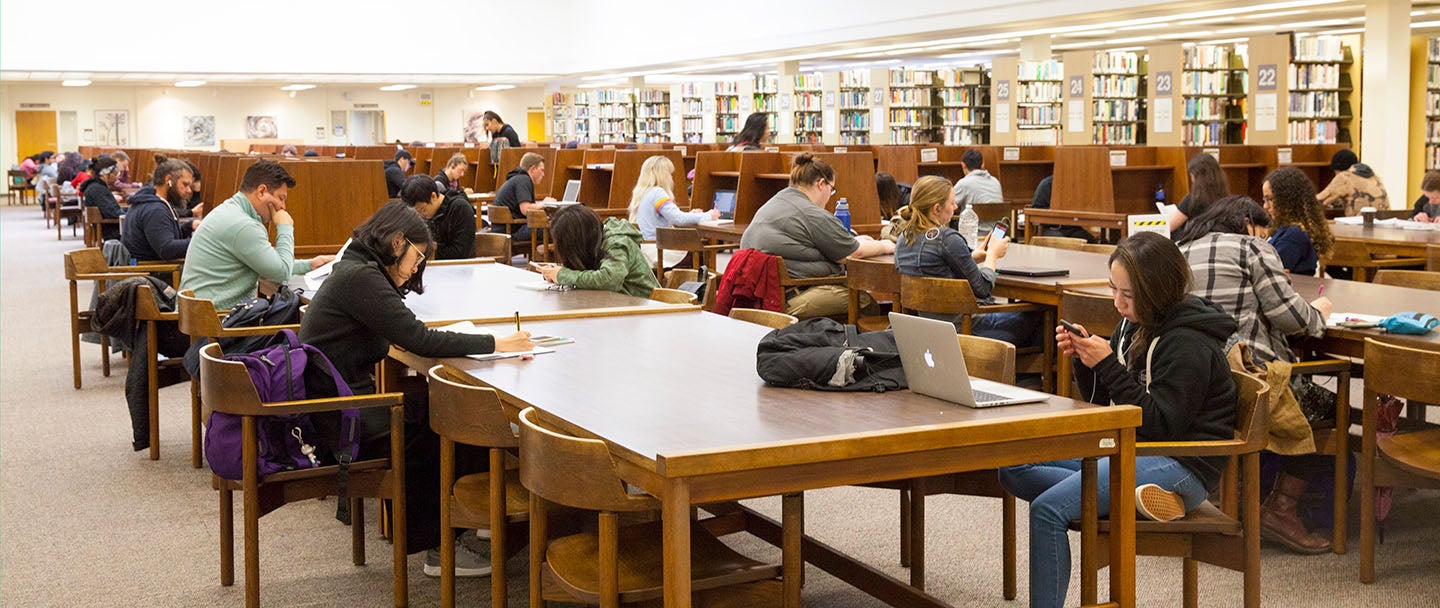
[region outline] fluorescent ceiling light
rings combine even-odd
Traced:
[[[65,87],[83,87],[91,85],[92,81],[87,79],[79,79],[75,80],[64,80],[61,84]]]
[[[1284,11],[1268,13],[1248,14],[1243,17],[1247,19],[1266,19],[1285,16],[1304,14],[1308,11],[1300,10],[1291,10],[1289,11]]]
[[[402,91],[416,88],[416,85],[410,84],[394,84],[380,87],[380,91]]]
[[[1163,39],[1184,39],[1205,37],[1210,36],[1215,34],[1215,32],[1210,30],[1201,31],[1179,32],[1159,35],[1158,38]]]
[[[1412,23],[1411,26],[1412,29],[1440,26],[1440,21],[1427,21],[1425,22],[1420,22]]]
[[[1269,31],[1278,29],[1281,26],[1271,25],[1257,25],[1253,26],[1249,26],[1230,28],[1215,31],[1219,34],[1231,34]]]
[[[1287,29],[1301,29],[1330,27],[1346,25],[1347,21],[1343,19],[1332,19],[1328,20],[1321,20],[1305,22],[1301,22],[1286,24],[1280,27]]]
[[[512,89],[516,88],[516,85],[512,84],[493,84],[495,85],[482,86],[478,86],[473,90],[480,91],[498,91]]]
[[[1158,23],[1154,24],[1146,24],[1129,26],[1117,28],[1120,31],[1129,31],[1146,30],[1160,28],[1170,27],[1171,23]]]
[[[1055,37],[1086,37],[1108,35],[1116,33],[1117,29],[1096,29],[1092,30],[1084,30],[1055,34]]]
[[[205,85],[207,81],[201,80],[182,80],[174,83],[174,86],[182,88],[186,88],[199,87]]]
[[[1360,28],[1350,28],[1335,30],[1328,31],[1327,34],[1335,35],[1346,34],[1363,33],[1366,29],[1362,27]]]
[[[1238,18],[1231,16],[1225,16],[1223,17],[1219,17],[1181,21],[1176,22],[1176,25],[1186,26],[1193,25],[1206,25],[1234,21]]]
[[[594,82],[578,85],[578,88],[583,88],[587,89],[592,88],[600,88],[620,86],[624,85],[626,81],[616,80],[617,81]]]
[[[286,91],[302,91],[312,89],[317,87],[313,84],[291,84],[281,87],[281,90]]]

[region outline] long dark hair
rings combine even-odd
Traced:
[[[1174,243],[1159,233],[1142,232],[1123,239],[1108,259],[1111,266],[1118,262],[1130,277],[1135,321],[1139,326],[1131,346],[1123,353],[1118,353],[1132,370],[1144,356],[1150,341],[1168,312],[1185,299],[1188,294],[1192,280],[1192,272],[1187,260]]]
[[[402,257],[395,254],[392,243],[395,235],[399,234],[416,246],[424,246],[426,253],[434,249],[434,241],[426,222],[412,207],[401,201],[389,201],[352,232],[353,242],[371,251],[384,267],[393,265]],[[403,295],[407,292],[424,293],[422,278],[425,267],[425,259],[421,258],[418,269],[403,285],[397,286]]]
[[[1329,252],[1333,244],[1333,238],[1317,198],[1315,186],[1300,169],[1293,167],[1282,167],[1269,174],[1265,179],[1270,185],[1273,197],[1272,202],[1274,213],[1273,222],[1276,228],[1282,228],[1289,225],[1297,225],[1308,235],[1317,254],[1324,256]]]
[[[748,116],[742,129],[732,141],[732,145],[752,145],[759,146],[768,134],[768,121],[767,114],[763,112],[755,112]]]
[[[559,210],[551,220],[551,229],[556,251],[563,266],[573,270],[597,270],[605,258],[603,225],[598,215],[586,205],[568,205]]]
[[[1183,226],[1183,233],[1176,241],[1177,245],[1183,245],[1212,233],[1249,234],[1248,226],[1268,227],[1270,223],[1270,216],[1261,206],[1248,196],[1242,195],[1231,195],[1214,202],[1202,213],[1187,221]]]
[[[1201,153],[1191,158],[1187,166],[1187,171],[1190,177],[1189,195],[1191,202],[1191,217],[1201,214],[1211,204],[1229,195],[1228,181],[1217,161],[1213,156],[1207,153]]]
[[[876,173],[876,185],[882,219],[892,218],[898,211],[900,205],[901,195],[899,187],[891,173],[881,171]]]

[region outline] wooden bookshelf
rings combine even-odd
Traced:
[[[548,137],[553,141],[569,141],[572,137],[574,123],[572,117],[572,102],[570,94],[557,91],[551,94],[549,103],[550,119],[549,123],[550,131]]]
[[[599,89],[594,93],[597,99],[596,108],[599,128],[598,141],[602,143],[626,143],[635,141],[634,95],[631,89]]]
[[[839,73],[839,87],[837,103],[839,107],[838,122],[839,140],[842,145],[865,145],[870,143],[870,134],[872,128],[870,70],[850,70]]]
[[[755,74],[753,80],[753,108],[752,113],[767,113],[768,126],[770,130],[770,141],[774,142],[779,126],[778,95],[779,91],[778,76],[771,74]],[[743,127],[744,121],[740,120],[739,127]]]
[[[705,89],[709,88],[706,83],[685,83],[679,85],[681,134],[680,141],[686,143],[700,143],[706,140],[706,96]]]
[[[669,91],[657,89],[640,89],[635,91],[634,116],[634,136],[630,141],[642,143],[670,142],[672,117]]]
[[[1021,145],[1056,145],[1060,143],[1063,107],[1062,95],[1064,88],[1062,62],[1050,60],[1046,61],[1021,61],[1018,66],[1018,74],[1014,91],[1015,105],[1014,126],[1016,130],[1015,141]]]
[[[793,77],[792,116],[794,143],[822,143],[824,134],[823,106],[824,85],[822,73],[798,74]]]
[[[717,82],[715,86],[715,142],[728,142],[737,134],[742,125],[740,111],[740,85],[736,82]]]
[[[990,71],[981,65],[969,68],[944,69],[937,71],[941,109],[942,141],[947,145],[983,145],[989,143],[990,93]]]
[[[1188,146],[1214,146],[1224,144],[1244,144],[1247,136],[1246,109],[1247,84],[1245,55],[1238,52],[1235,46],[1221,45],[1200,45],[1183,49],[1180,86],[1182,101],[1180,115],[1182,144]]]
[[[1145,103],[1146,93],[1146,63],[1143,53],[1111,51],[1095,52],[1092,63],[1091,100],[1092,143],[1099,144],[1134,145],[1145,145],[1147,136]]]
[[[927,70],[891,69],[888,76],[889,98],[888,120],[891,144],[921,144],[941,141],[941,127],[938,116],[939,103],[935,72]]]
[[[589,92],[576,92],[571,97],[571,117],[573,128],[570,132],[574,140],[581,143],[586,143],[590,142],[596,129],[592,126],[595,113],[592,104],[593,98]]]
[[[1351,98],[1355,89],[1348,68],[1354,63],[1351,48],[1334,36],[1294,36],[1292,40],[1291,59],[1288,68],[1287,142],[1291,144],[1320,144],[1349,143],[1351,139],[1349,127],[1353,117]]]

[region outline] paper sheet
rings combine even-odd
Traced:
[[[340,260],[348,247],[351,243],[351,239],[347,239],[338,252],[332,261],[308,272],[304,276],[306,287],[313,292],[318,290],[324,279],[330,275],[333,269],[334,264]]]
[[[1173,99],[1166,97],[1163,97],[1154,99],[1153,119],[1155,132],[1160,133],[1169,133],[1173,131]]]

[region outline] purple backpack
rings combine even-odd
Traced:
[[[284,328],[276,336],[276,343],[248,354],[230,354],[225,359],[244,363],[262,403],[306,400],[305,370],[312,365],[329,374],[335,384],[338,396],[346,397],[354,394],[324,354],[314,346],[300,343],[294,331]],[[258,416],[256,423],[259,448],[257,473],[262,476],[281,471],[316,467],[320,465],[314,445],[318,435],[309,414]],[[243,478],[242,416],[212,412],[207,424],[204,445],[205,455],[213,472],[224,479],[239,480]],[[341,409],[341,437],[334,453],[340,464],[342,481],[350,463],[358,456],[359,409]]]

